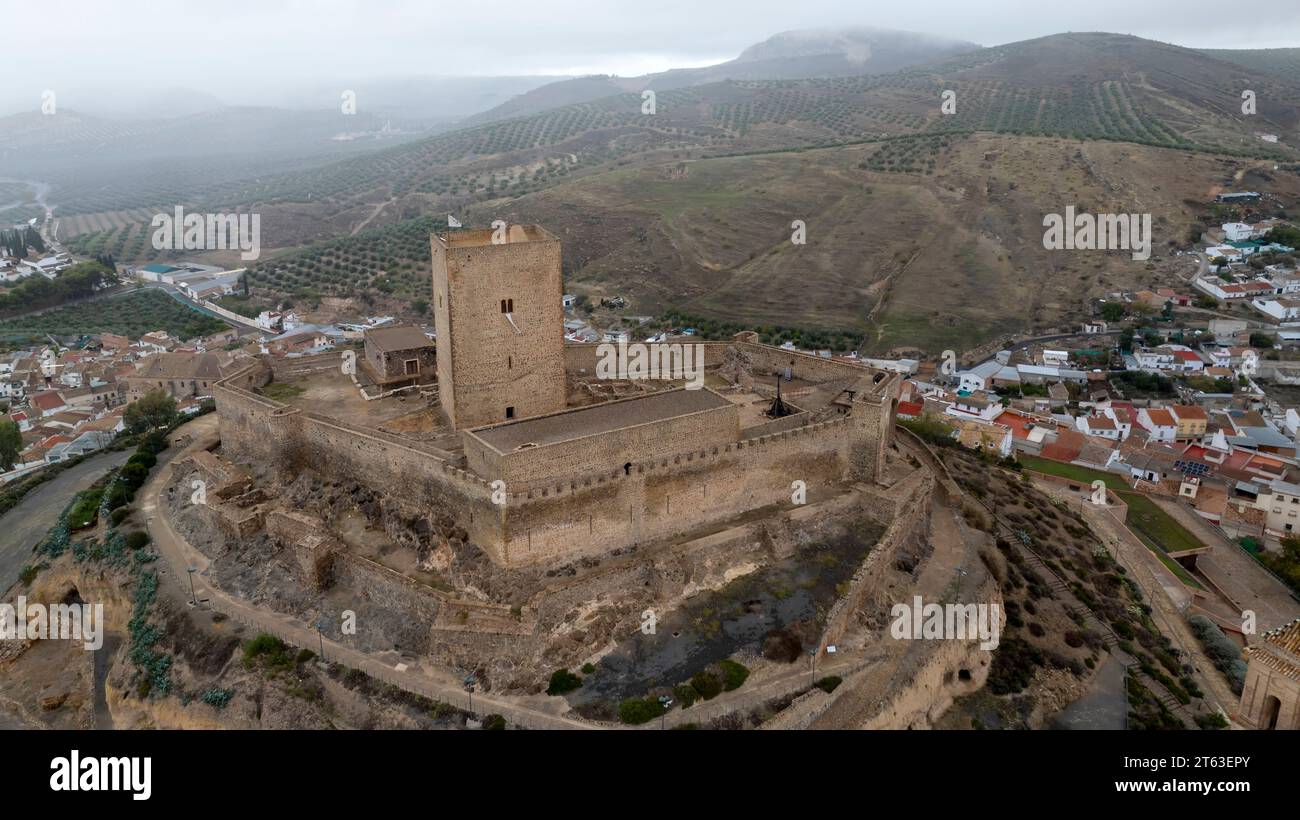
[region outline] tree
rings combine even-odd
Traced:
[[[1101,309],[1102,318],[1108,322],[1115,322],[1121,320],[1125,314],[1125,307],[1123,303],[1117,302],[1106,302]]]
[[[21,433],[18,424],[8,419],[0,420],[0,469],[7,471],[13,468],[22,449]]]
[[[177,410],[175,401],[169,393],[161,388],[151,391],[127,407],[123,416],[124,425],[133,433],[142,433],[157,428],[169,426],[175,419]]]

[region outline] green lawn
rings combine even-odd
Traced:
[[[1147,497],[1131,490],[1121,476],[1071,464],[1067,464],[1020,453],[1018,459],[1025,469],[1071,479],[1090,486],[1094,480],[1101,480],[1129,506],[1126,525],[1153,554],[1185,584],[1198,589],[1203,587],[1178,562],[1168,556],[1168,552],[1199,548],[1205,546],[1196,537]]]
[[[1128,521],[1130,528],[1144,530],[1165,552],[1173,552],[1204,547],[1204,544],[1150,499],[1137,492],[1122,492],[1118,493],[1129,506]]]
[[[1023,454],[1017,454],[1017,459],[1026,469],[1070,479],[1089,485],[1095,480],[1103,480],[1108,488],[1119,491],[1129,490],[1129,486],[1121,476],[1076,465],[1063,463],[1039,457]]]

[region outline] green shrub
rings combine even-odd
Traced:
[[[131,500],[131,490],[121,481],[114,481],[107,493],[108,499],[108,508],[115,511],[128,505]]]
[[[485,717],[481,728],[484,730],[504,730],[506,727],[506,722],[503,716],[499,714],[492,714]]]
[[[621,702],[619,708],[619,717],[623,723],[631,725],[640,725],[663,715],[665,711],[663,707],[656,698],[648,697],[644,698],[630,698]]]
[[[1216,712],[1199,715],[1196,718],[1196,722],[1199,727],[1204,730],[1219,730],[1228,728],[1228,722],[1221,713]]]
[[[126,536],[125,543],[128,549],[133,551],[141,549],[150,542],[150,537],[148,533],[142,530],[137,530],[130,533]]]
[[[698,694],[692,686],[688,684],[680,684],[673,688],[673,696],[680,704],[682,708],[690,708],[698,698]]]
[[[690,684],[702,700],[709,700],[721,693],[722,689],[722,684],[715,675],[707,671],[702,671],[691,677]]]
[[[68,526],[72,529],[81,529],[93,525],[97,519],[103,492],[103,490],[97,489],[81,494],[76,503],[67,515]]]
[[[32,582],[38,574],[40,568],[36,565],[27,565],[21,570],[20,579],[25,586],[30,586]]]
[[[155,454],[147,450],[142,449],[138,449],[127,461],[126,464],[141,464],[146,470],[150,470],[157,464],[157,459]]]
[[[286,644],[276,636],[266,633],[261,633],[244,645],[244,663],[249,666],[260,658],[265,659],[270,666],[287,666],[293,663]]]
[[[116,508],[110,507],[111,511],[110,520],[113,526],[117,526],[121,524],[131,512],[130,509],[124,506],[120,506]]]
[[[720,662],[719,666],[723,674],[723,689],[728,692],[739,688],[748,678],[750,670],[741,663],[728,659]]]
[[[149,469],[137,462],[135,463],[129,462],[124,465],[119,474],[120,482],[124,483],[129,490],[134,491],[139,489],[144,484],[148,477]]]
[[[1223,633],[1215,623],[1203,615],[1193,615],[1188,620],[1190,626],[1205,650],[1206,654],[1217,669],[1226,676],[1235,694],[1240,694],[1245,682],[1246,664],[1241,658],[1241,648]]]
[[[582,687],[582,679],[565,669],[558,669],[551,676],[546,694],[551,695],[562,695]]]
[[[823,691],[827,693],[831,693],[842,683],[842,679],[838,676],[833,676],[824,677],[816,681],[815,686]]]
[[[228,689],[210,688],[202,693],[201,698],[203,702],[213,706],[218,709],[223,709],[227,706],[234,694],[234,688]]]
[[[585,663],[581,668],[581,672],[585,675],[589,675],[593,674],[596,670],[594,665],[590,663]]]

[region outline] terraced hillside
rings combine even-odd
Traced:
[[[566,289],[593,297],[620,295],[631,299],[633,315],[675,310],[748,326],[779,325],[866,336],[864,349],[879,351],[908,346],[927,350],[964,349],[1011,332],[1074,324],[1088,315],[1088,301],[1114,290],[1166,285],[1185,289],[1195,261],[1167,254],[1184,246],[1214,193],[1232,183],[1272,192],[1284,201],[1300,202],[1300,176],[1272,170],[1272,164],[1152,146],[983,133],[912,136],[853,146],[664,162],[585,175],[518,198],[499,198],[459,212],[466,224],[485,225],[495,219],[543,223],[563,239]],[[428,299],[428,228],[440,224],[428,218],[373,230],[263,262],[251,274],[254,287],[292,294],[347,295],[354,286],[405,300]],[[1153,255],[1145,263],[1124,252],[1053,253],[1042,248],[1042,217],[1071,205],[1086,211],[1153,214]],[[807,244],[790,243],[795,218],[806,224]]]
[[[391,222],[406,201],[433,208],[536,190],[566,173],[673,152],[705,155],[831,145],[934,130],[955,131],[983,130],[1129,141],[1252,156],[1294,157],[1300,84],[1184,48],[1113,34],[1066,34],[981,50],[933,65],[889,74],[796,80],[729,81],[661,91],[655,115],[642,114],[639,93],[624,93],[452,132],[314,168],[249,178],[199,189],[173,190],[174,196],[207,208],[255,205],[274,214],[276,206],[300,205],[332,230],[353,228],[380,205]],[[287,216],[280,232],[280,244],[297,244],[313,232]],[[1245,87],[1257,91],[1260,112],[1249,120],[1240,115],[1240,92]],[[942,115],[939,100],[945,89],[956,92],[956,114]],[[1283,135],[1282,147],[1260,143],[1254,132],[1262,128]],[[160,205],[172,204],[162,190],[153,191]]]
[[[910,344],[931,350],[1079,319],[1088,296],[1165,279],[1185,286],[1186,267],[1165,258],[1171,248],[1184,246],[1207,201],[1223,188],[1240,185],[1269,191],[1284,203],[1295,203],[1300,84],[1187,49],[1122,35],[1068,34],[981,50],[929,66],[888,74],[797,80],[731,81],[662,91],[655,115],[642,114],[640,94],[622,94],[438,136],[316,168],[222,186],[202,194],[207,207],[256,207],[262,216],[264,246],[282,249],[254,270],[251,282],[265,292],[427,298],[421,231],[448,212],[477,225],[499,218],[545,223],[564,238],[566,274],[573,288],[593,295],[621,293],[643,314],[671,308],[750,324],[767,322],[865,334],[874,350]],[[1042,217],[1069,205],[1082,210],[1153,214],[1156,252],[1151,262],[1136,263],[1126,253],[1052,254],[1042,250]],[[809,244],[795,249],[788,241],[792,219],[808,221]],[[1256,90],[1260,108],[1253,118],[1240,114],[1240,90]],[[955,92],[956,113],[940,110],[944,91]],[[129,253],[135,235],[102,243]],[[1257,139],[1264,128],[1283,137],[1276,146]],[[283,252],[313,240],[303,252]]]
[[[1274,49],[1201,49],[1202,53],[1220,60],[1230,62],[1262,72],[1266,72],[1286,78],[1293,82],[1300,82],[1300,48],[1276,48]]]

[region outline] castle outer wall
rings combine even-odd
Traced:
[[[531,468],[529,487],[519,493],[507,483],[492,487],[497,477],[459,468],[448,454],[428,446],[289,407],[252,392],[270,381],[271,371],[259,361],[213,387],[220,420],[223,454],[234,461],[273,463],[289,470],[311,470],[326,476],[357,481],[378,490],[402,515],[448,516],[469,534],[469,540],[501,566],[565,562],[689,533],[764,507],[790,507],[799,481],[811,497],[853,480],[870,482],[879,476],[890,434],[896,376],[870,395],[858,395],[844,413],[816,423],[727,443],[696,447],[683,432],[680,452],[661,457],[633,459],[630,469],[580,472],[543,482],[539,469]],[[856,375],[870,377],[873,371],[749,343],[735,345],[765,366],[793,367],[796,378]],[[671,419],[664,432],[672,434],[677,424]]]

